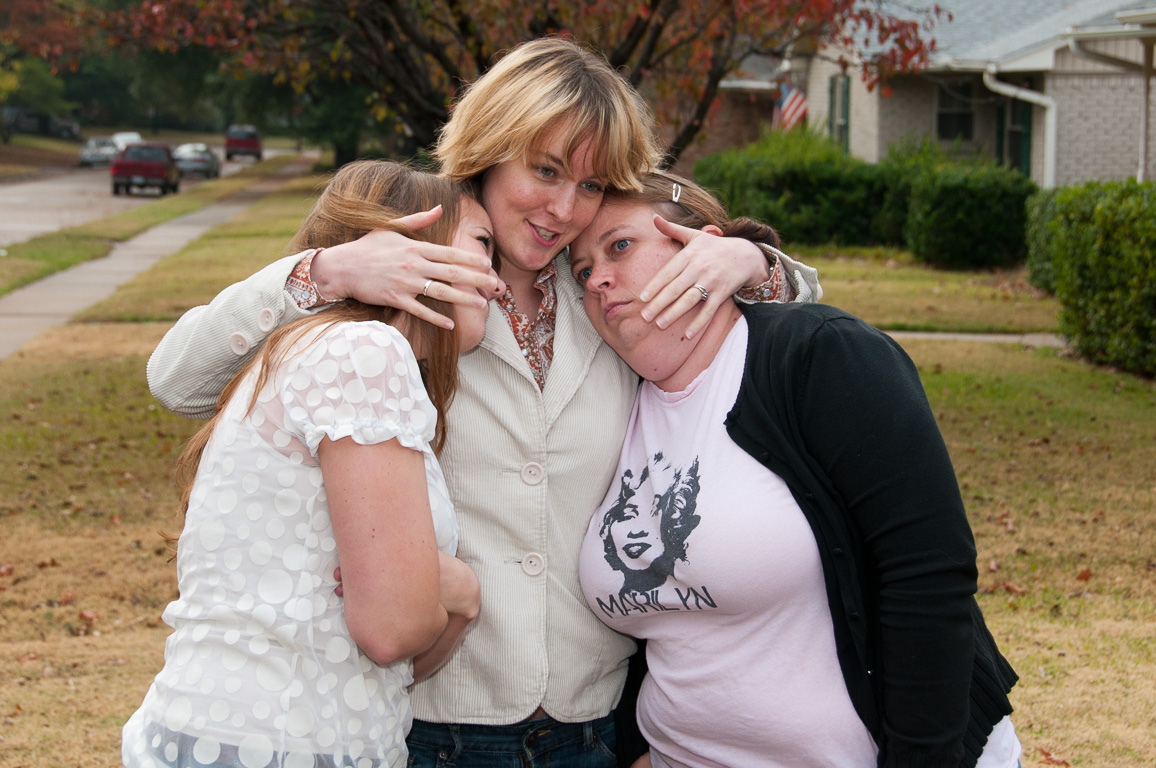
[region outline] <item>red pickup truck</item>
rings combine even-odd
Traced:
[[[113,194],[129,193],[134,188],[158,187],[161,195],[178,192],[181,175],[169,146],[159,143],[145,142],[129,144],[117,155],[110,166],[112,189]]]

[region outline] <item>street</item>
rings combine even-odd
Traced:
[[[40,235],[135,208],[157,198],[157,190],[139,191],[132,195],[114,196],[111,191],[109,172],[107,165],[84,169],[52,170],[32,180],[0,184],[0,248],[25,241]],[[222,176],[234,173],[246,165],[243,161],[222,162]],[[204,180],[199,177],[187,177],[181,180],[181,192],[195,187]]]

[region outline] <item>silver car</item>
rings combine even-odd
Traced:
[[[91,137],[80,147],[78,155],[78,164],[82,167],[89,167],[95,165],[108,165],[117,154],[118,149],[111,137]]]
[[[201,175],[206,178],[217,178],[220,174],[220,163],[219,159],[209,146],[203,143],[186,143],[177,147],[173,154],[177,165],[183,177],[193,174]]]

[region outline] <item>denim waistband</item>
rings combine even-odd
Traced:
[[[445,724],[414,720],[406,742],[416,745],[447,751],[451,759],[461,752],[527,753],[531,756],[551,751],[567,744],[582,741],[590,749],[596,744],[598,731],[613,724],[613,715],[608,715],[596,720],[574,723],[561,722],[549,717],[529,720],[510,725]]]

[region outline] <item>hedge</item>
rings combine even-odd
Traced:
[[[874,165],[843,155],[841,149],[822,136],[804,131],[775,131],[749,147],[704,157],[694,166],[695,181],[715,192],[734,215],[747,215],[773,225],[786,242],[904,246],[929,263],[956,268],[974,268],[1004,265],[1023,259],[1024,251],[1024,201],[1035,186],[1020,174],[974,158],[952,163],[946,151],[935,142],[911,143],[895,148],[882,163]]]
[[[919,174],[913,182],[904,232],[908,247],[918,259],[931,264],[948,268],[967,269],[1009,266],[1023,261],[1026,252],[1025,239],[1026,201],[1035,189],[1035,184],[1017,172],[993,166],[973,168],[957,166],[937,169]]]
[[[1053,235],[1057,225],[1055,203],[1056,190],[1039,190],[1027,200],[1026,238],[1028,279],[1031,284],[1051,294],[1055,294],[1055,276]]]
[[[1093,360],[1143,374],[1156,375],[1156,183],[1122,182],[1092,183],[1056,191],[1052,249],[1056,297],[1061,302],[1060,329],[1077,351]]]

